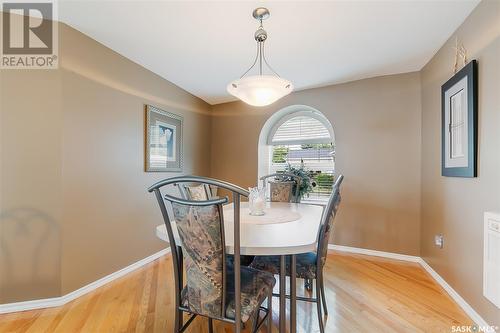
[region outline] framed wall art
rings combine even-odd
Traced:
[[[477,177],[477,171],[478,99],[477,64],[476,60],[472,60],[443,85],[441,90],[442,108],[442,175],[452,177]]]
[[[178,172],[182,171],[183,159],[182,141],[183,137],[183,119],[182,117],[155,107],[150,105],[145,105],[146,118],[145,141],[145,172]]]

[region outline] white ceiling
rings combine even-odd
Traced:
[[[266,45],[267,60],[281,76],[292,81],[297,90],[383,75],[420,70],[464,20],[477,4],[479,0],[461,1],[392,1],[199,1],[59,1],[59,19],[65,22],[126,57],[212,104],[235,100],[226,91],[227,83],[243,74],[253,60],[256,48],[253,36],[258,24],[251,16],[253,8],[263,5],[270,9],[271,17],[263,24],[269,35]]]

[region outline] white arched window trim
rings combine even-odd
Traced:
[[[258,178],[273,172],[271,166],[273,146],[288,146],[308,144],[335,144],[335,139],[333,126],[327,118],[318,110],[306,105],[291,105],[277,111],[268,118],[261,130],[258,143]],[[302,138],[295,140],[280,140],[273,143],[273,138],[280,127],[289,120],[297,117],[311,117],[318,121],[328,130],[329,138],[314,139],[309,141]],[[313,202],[316,204],[325,204],[328,197],[312,195],[303,202]],[[333,164],[330,174],[333,175],[335,171],[335,155],[333,155]]]
[[[299,144],[315,144],[330,143],[334,142],[334,133],[332,125],[329,121],[324,115],[317,111],[313,110],[299,110],[287,114],[280,118],[272,127],[267,138],[267,145],[271,145],[284,144],[288,145]],[[298,117],[309,117],[317,120],[328,130],[329,134],[329,138],[302,139],[281,141],[275,142],[273,139],[277,131],[283,124],[292,119]]]

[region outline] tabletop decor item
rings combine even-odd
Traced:
[[[311,176],[311,171],[307,170],[302,162],[299,167],[294,166],[288,163],[284,171],[284,172],[293,174],[299,176],[301,180],[298,191],[299,193],[298,197],[301,198],[308,196],[310,192],[312,192],[314,187],[316,187],[316,183]]]
[[[453,177],[477,177],[477,171],[478,105],[478,91],[477,64],[476,60],[472,60],[459,71],[443,85],[441,90],[442,108],[442,175]]]
[[[264,210],[265,206],[266,199],[265,197],[266,191],[265,193],[265,188],[254,187],[250,187],[249,190],[249,214],[255,216],[261,216],[265,214]]]
[[[183,118],[182,117],[155,107],[150,105],[146,105],[146,119],[145,158],[145,172],[177,172],[182,171],[183,154],[182,145]]]

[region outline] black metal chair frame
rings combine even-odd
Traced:
[[[227,182],[205,177],[193,176],[180,176],[166,179],[158,182],[148,188],[148,192],[154,192],[162,214],[168,235],[174,269],[175,301],[175,308],[174,333],[183,333],[198,315],[207,317],[207,316],[196,313],[181,305],[181,292],[184,288],[183,275],[183,258],[181,246],[177,245],[174,236],[171,224],[174,220],[169,215],[165,201],[174,202],[194,206],[217,205],[221,208],[223,204],[228,202],[228,198],[214,199],[206,201],[193,201],[182,198],[177,198],[166,194],[162,196],[161,188],[168,185],[191,183],[198,183],[206,185],[214,185],[232,192],[232,199],[234,206],[234,277],[235,299],[235,319],[225,318],[225,306],[223,306],[223,316],[218,318],[212,318],[208,317],[209,325],[209,333],[213,332],[212,320],[215,319],[234,324],[236,333],[240,333],[242,328],[241,313],[241,276],[240,253],[240,205],[241,197],[248,197],[249,194],[247,190]],[[257,332],[265,321],[268,321],[269,332],[272,324],[272,295],[268,295],[268,308],[260,307],[256,310],[253,328],[253,332]],[[183,312],[192,314],[187,321],[183,324]],[[258,321],[260,311],[263,311],[265,315],[259,323]],[[222,233],[223,241],[225,245],[224,233]],[[223,265],[225,272],[225,262]]]
[[[322,305],[326,316],[328,316],[328,313],[326,299],[324,288],[323,270],[320,253],[325,241],[328,244],[329,239],[325,239],[324,235],[328,222],[328,220],[334,208],[335,202],[335,195],[337,191],[340,196],[340,186],[345,176],[340,175],[334,184],[332,194],[328,203],[323,212],[318,238],[316,266],[316,298],[296,296],[296,300],[317,303],[317,309],[320,332],[323,333],[324,331],[325,322],[322,315]],[[273,294],[273,296],[277,297],[281,296],[278,294]],[[290,295],[286,295],[286,298],[290,298]]]
[[[295,189],[292,194],[292,202],[295,203],[301,202],[300,201],[299,193],[300,194],[299,188],[302,180],[301,177],[291,173],[275,173],[273,174],[267,175],[260,178],[262,182],[264,187],[266,187],[267,181],[268,183],[267,179],[272,178],[280,180],[290,179],[290,178],[294,180],[296,184]]]

